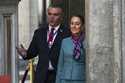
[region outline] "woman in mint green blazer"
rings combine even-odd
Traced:
[[[85,77],[86,79],[85,71],[85,43],[84,36],[85,38],[84,30],[85,32],[84,25],[84,18],[82,16],[78,15],[75,15],[71,17],[70,22],[70,30],[72,35],[70,37],[63,39],[61,48],[60,53],[58,64],[58,66],[56,78],[56,83],[84,83],[86,82],[85,79],[86,81]]]

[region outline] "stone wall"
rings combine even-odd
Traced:
[[[122,0],[122,47],[121,45],[122,49],[122,83],[125,83],[125,0]]]
[[[87,52],[87,73],[87,83],[121,83],[121,55],[122,57],[121,52],[121,1],[115,0],[87,0],[85,1],[86,3],[86,29],[88,45]]]

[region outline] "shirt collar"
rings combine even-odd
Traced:
[[[51,29],[52,28],[56,29],[53,31],[55,32],[59,29],[60,25],[61,24],[57,25],[59,26],[53,27],[49,25],[49,32]]]

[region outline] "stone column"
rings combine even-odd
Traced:
[[[19,20],[18,18],[19,30],[18,28],[19,32],[19,45],[22,44],[24,45],[24,47],[28,48],[29,44],[29,43],[30,37],[29,39],[30,35],[29,37],[30,27],[30,17],[31,19],[30,14],[30,10],[29,6],[30,8],[29,1],[31,0],[21,0],[18,6],[18,16]]]
[[[122,82],[123,83],[125,83],[125,0],[122,0],[122,67],[123,65],[122,73],[123,77],[121,78],[123,79]]]
[[[122,14],[121,7],[122,9],[121,5],[122,7],[121,2],[121,0],[113,0],[113,35],[114,39],[113,37],[114,41],[114,47],[113,45],[114,53],[114,59],[113,66],[113,70],[114,76],[113,74],[114,80],[114,82],[112,83],[121,83],[122,82],[121,77],[122,76],[121,74],[122,70],[121,72],[122,68],[122,63],[121,65],[122,59],[122,47],[121,49],[122,41],[122,37],[121,33],[122,27],[122,21],[121,23],[122,19]]]
[[[38,4],[38,0],[22,0],[19,4],[18,8],[19,6],[19,14],[18,12],[19,18],[19,44],[23,44],[24,46],[24,47],[28,48],[31,40],[32,40],[32,37],[34,33],[34,30],[38,28],[38,20],[39,22],[38,17],[38,10],[39,12],[38,7],[39,7]]]
[[[29,33],[28,31],[29,35],[29,39],[31,42],[32,38],[33,34],[34,34],[34,29],[35,31],[38,27],[38,20],[39,22],[38,17],[38,6],[39,8],[38,4],[38,0],[29,0],[29,18],[30,16],[29,21],[29,25],[30,23],[29,28]]]
[[[87,75],[87,83],[120,83],[121,79],[120,80],[121,74],[121,66],[120,62],[121,58],[121,48],[120,50],[121,44],[120,40],[121,38],[121,33],[120,31],[121,29],[119,7],[120,5],[120,1],[116,0],[87,0],[85,1],[86,9],[86,31],[88,44],[87,53],[87,69],[86,67]]]
[[[4,51],[3,53],[4,49],[4,43],[3,45],[4,41],[4,35],[3,22],[3,17],[4,16],[0,15],[0,75],[4,75],[4,64],[3,66],[4,62],[4,55],[3,57],[4,53]]]

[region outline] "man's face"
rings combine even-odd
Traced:
[[[48,17],[48,21],[49,25],[54,27],[60,24],[60,23],[62,19],[62,9],[57,7],[58,8],[54,7],[56,8],[52,8],[52,7],[48,9],[48,15],[47,13]]]

